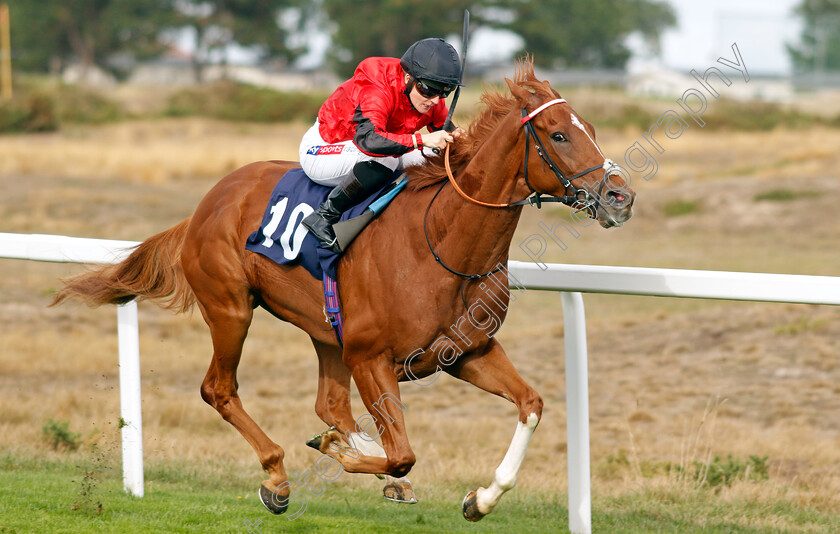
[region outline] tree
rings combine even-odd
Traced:
[[[234,42],[244,46],[253,46],[261,57],[283,57],[291,61],[302,51],[297,47],[292,47],[287,44],[292,28],[280,23],[283,14],[307,4],[302,0],[175,0],[177,11],[176,26],[192,29],[195,48],[193,59],[193,66],[197,81],[202,80],[202,72],[214,51],[219,53],[224,62],[226,47]]]
[[[375,56],[400,57],[410,45],[418,40],[429,37],[446,37],[453,34],[460,35],[463,21],[463,11],[473,3],[467,0],[370,0],[363,2],[349,2],[345,0],[323,0],[323,10],[334,25],[332,37],[334,47],[328,57],[338,74],[348,78],[362,59]]]
[[[792,45],[786,47],[796,69],[803,71],[813,71],[840,70],[840,0],[803,0],[794,12],[803,19],[804,25],[798,46]]]
[[[275,56],[293,58],[299,51],[286,46],[289,30],[279,24],[283,11],[304,4],[303,0],[37,0],[4,0],[9,2],[13,25],[12,34],[16,65],[23,70],[53,71],[75,61],[86,67],[94,65],[105,66],[116,53],[125,52],[136,58],[145,58],[160,54],[168,45],[164,36],[192,27],[195,41],[194,69],[198,80],[212,50],[223,51],[233,41],[245,46],[255,45],[258,53],[264,57]]]
[[[171,12],[171,0],[38,0],[5,0],[9,3],[12,22],[12,44],[15,61],[22,70],[45,71],[60,68],[74,61],[87,68],[95,64],[104,65],[106,58],[115,51],[130,49],[137,54],[148,54],[160,52],[162,46],[156,38],[167,13]]]
[[[487,5],[507,13],[509,21],[502,20],[497,24],[518,34],[525,40],[524,52],[532,53],[536,64],[548,67],[571,66],[613,68],[623,68],[631,54],[625,43],[626,37],[635,32],[640,32],[652,49],[657,50],[660,35],[663,30],[675,24],[676,20],[672,8],[663,2],[652,0],[543,0],[536,2],[525,0],[488,0]]]

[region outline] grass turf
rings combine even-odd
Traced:
[[[292,522],[285,516],[274,516],[266,512],[256,496],[256,484],[237,476],[232,468],[228,477],[199,467],[171,463],[147,466],[146,495],[139,499],[123,493],[119,466],[108,465],[80,454],[68,455],[67,459],[40,460],[9,455],[0,456],[0,533],[188,533],[197,532],[265,534],[276,532],[321,532],[408,533],[451,532],[536,533],[568,531],[568,513],[565,494],[513,491],[504,498],[494,513],[478,523],[468,523],[461,517],[459,501],[446,489],[446,495],[435,495],[432,488],[425,488],[419,504],[409,506],[386,503],[374,492],[345,483],[327,484],[322,495],[308,495],[306,511]],[[616,496],[596,498],[593,508],[593,531],[616,533],[706,533],[835,532],[840,528],[840,517],[794,506],[783,500],[775,503],[720,499],[714,492],[675,493],[644,490]]]

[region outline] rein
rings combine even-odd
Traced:
[[[442,191],[447,182],[444,181],[441,186],[430,201],[425,211],[423,221],[423,227],[426,240],[430,250],[437,262],[445,269],[451,273],[463,278],[464,280],[461,285],[460,292],[465,308],[469,307],[466,301],[465,290],[466,283],[471,280],[476,280],[485,276],[488,276],[500,271],[502,266],[498,267],[494,270],[479,274],[469,274],[460,272],[446,265],[434,249],[429,236],[427,226],[427,220],[429,212],[434,201]],[[448,145],[446,154],[448,158]],[[454,184],[454,180],[451,182]]]
[[[531,121],[538,114],[552,105],[567,102],[565,99],[559,98],[543,104],[530,113],[523,107],[522,112],[522,123],[526,133],[526,138],[524,168],[524,176],[526,184],[533,194],[520,201],[508,203],[487,203],[473,198],[464,192],[457,183],[452,172],[449,159],[450,145],[447,145],[444,157],[445,170],[450,181],[459,195],[470,202],[484,207],[495,208],[503,208],[527,205],[532,205],[540,209],[543,202],[550,203],[560,203],[579,210],[587,210],[589,218],[596,218],[602,192],[608,176],[618,167],[608,158],[602,165],[595,166],[568,177],[559,169],[548,154]],[[552,171],[564,187],[572,195],[560,196],[551,195],[538,191],[532,187],[528,179],[528,165],[530,142],[530,137],[534,137],[535,149],[542,160]],[[601,168],[606,170],[598,191],[597,198],[593,198],[586,189],[579,189],[573,185],[572,181]]]
[[[460,291],[464,306],[468,309],[465,294],[465,287],[468,281],[488,276],[500,271],[502,267],[480,274],[469,274],[460,272],[446,265],[434,249],[427,228],[427,218],[432,205],[447,183],[451,183],[460,196],[471,203],[488,208],[504,208],[528,205],[534,205],[539,209],[542,203],[560,203],[581,210],[586,209],[590,218],[596,218],[602,191],[608,177],[617,166],[607,158],[602,165],[589,168],[570,177],[566,177],[549,156],[531,121],[538,113],[555,104],[566,103],[565,99],[559,98],[542,104],[529,114],[525,108],[522,109],[522,123],[526,133],[524,168],[525,183],[533,194],[520,201],[509,203],[487,203],[473,198],[463,191],[455,180],[450,163],[450,145],[445,146],[444,163],[448,181],[444,181],[429,203],[424,214],[423,227],[426,240],[433,257],[445,269],[451,273],[463,278]],[[542,160],[552,171],[564,187],[572,195],[558,196],[551,195],[538,191],[532,187],[528,179],[528,166],[530,137],[534,137],[535,149]],[[592,198],[588,191],[574,187],[572,181],[601,168],[606,170],[600,185],[597,198]]]

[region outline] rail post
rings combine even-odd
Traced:
[[[591,499],[588,374],[587,340],[583,298],[580,292],[561,292],[564,322],[566,399],[567,409],[567,439],[569,527],[572,534],[591,534]]]
[[[121,418],[120,422],[122,437],[123,479],[125,491],[137,497],[144,497],[143,449],[139,342],[138,309],[136,301],[132,301],[118,306],[118,335]]]

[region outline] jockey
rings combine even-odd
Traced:
[[[322,247],[337,252],[341,251],[332,228],[344,212],[390,180],[395,170],[425,162],[422,148],[443,148],[464,132],[458,127],[451,132],[442,131],[448,112],[444,99],[460,84],[460,65],[458,55],[454,48],[441,39],[429,37],[410,46],[401,59],[374,57],[363,60],[356,69],[352,78],[339,86],[320,108],[316,122],[303,137],[299,150],[300,162],[305,173],[316,183],[334,188],[316,211],[303,219],[302,223],[320,242]],[[416,133],[425,126],[428,133]]]

